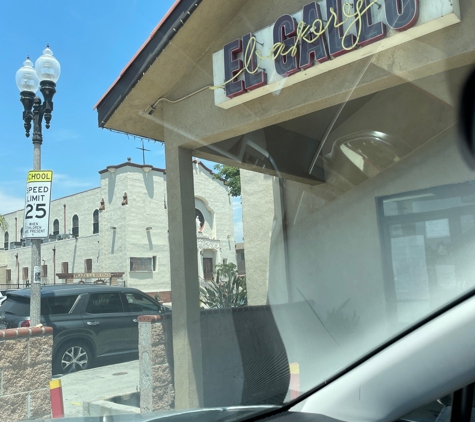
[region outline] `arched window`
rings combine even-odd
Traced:
[[[9,233],[7,232],[5,232],[4,237],[4,249],[7,250],[9,245]]]
[[[53,223],[53,235],[59,235],[59,220],[57,219],[55,219]]]
[[[74,215],[72,219],[72,235],[75,236],[79,236],[79,219],[77,215]]]
[[[96,209],[93,214],[93,234],[95,234],[99,233],[99,211]]]
[[[196,224],[197,231],[198,233],[202,233],[205,224],[205,220],[204,217],[202,213],[199,209],[195,208]]]

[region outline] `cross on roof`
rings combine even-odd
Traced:
[[[142,150],[143,158],[143,165],[145,165],[145,151],[151,151],[149,150],[144,148],[144,141],[142,138],[141,143],[142,141],[142,147],[140,148],[141,147],[136,147],[136,149]]]

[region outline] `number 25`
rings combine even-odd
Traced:
[[[34,217],[36,218],[44,218],[46,215],[46,208],[45,210],[46,204],[44,203],[40,203],[36,204],[36,210],[37,214]],[[26,208],[27,209],[25,217],[27,219],[32,219],[33,217],[31,213],[33,210],[33,206],[32,204],[28,204]],[[38,213],[40,213],[42,214],[38,214]]]

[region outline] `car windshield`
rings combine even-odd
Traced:
[[[59,417],[145,414],[231,407],[237,419],[286,406],[327,385],[475,289],[475,174],[460,132],[461,94],[475,63],[475,6],[471,0],[336,0],[300,1],[255,0],[218,2],[212,0],[104,1],[99,4],[59,2],[25,15],[24,4],[9,2],[1,21],[8,66],[2,67],[9,106],[4,107],[0,190],[0,289],[31,289],[31,298],[10,293],[0,307],[0,328],[18,331],[38,349],[46,380],[11,391],[37,401],[31,391],[49,392],[49,380],[61,381],[64,399]],[[11,410],[8,421],[55,416],[55,400],[46,396],[50,407],[32,411],[28,405],[21,417]]]

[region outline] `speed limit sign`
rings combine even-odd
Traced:
[[[44,238],[48,237],[49,231],[49,219],[51,196],[51,190],[53,174],[52,170],[37,170],[28,172],[26,192],[25,208],[24,213],[23,236],[25,239],[40,238]]]

